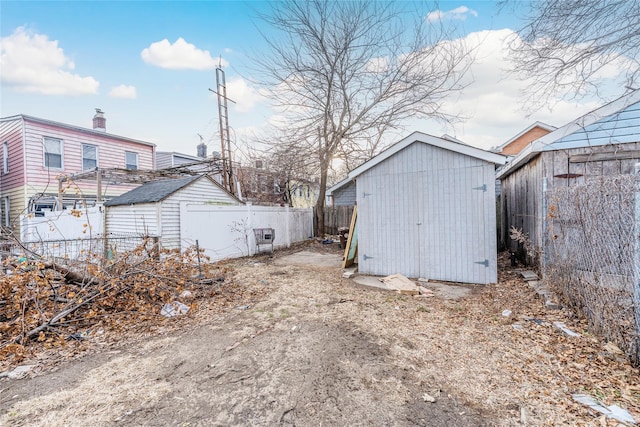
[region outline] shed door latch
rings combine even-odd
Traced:
[[[486,259],[483,261],[478,261],[473,263],[478,264],[485,266],[483,267],[489,267],[489,261],[490,260]]]

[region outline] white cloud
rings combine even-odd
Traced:
[[[172,44],[166,39],[151,44],[149,47],[142,50],[141,55],[142,59],[147,63],[161,68],[172,69],[182,69],[205,70],[215,69],[218,65],[227,66],[228,62],[222,58],[214,60],[209,51],[199,49],[194,45],[185,41],[183,38],[179,38]]]
[[[137,99],[137,94],[136,87],[134,86],[121,84],[121,85],[113,87],[109,92],[108,96],[113,98],[132,99]]]
[[[259,91],[247,84],[246,80],[239,77],[235,77],[226,82],[227,92],[227,97],[235,102],[235,109],[239,112],[245,113],[251,111],[257,104],[263,100],[263,97]]]
[[[372,58],[365,66],[365,71],[373,73],[379,73],[383,72],[387,70],[389,65],[389,58],[385,57],[379,57],[377,58]]]
[[[476,11],[465,6],[460,6],[448,11],[437,10],[427,14],[426,18],[428,22],[441,21],[447,19],[464,21],[468,16],[472,16],[476,17],[479,15]]]
[[[533,113],[523,110],[523,94],[531,82],[527,76],[510,73],[511,66],[509,44],[518,35],[511,30],[504,30],[484,31],[469,34],[463,40],[470,47],[474,47],[475,60],[465,78],[466,87],[459,96],[449,98],[444,105],[445,110],[451,114],[462,117],[463,121],[447,127],[442,127],[438,130],[443,133],[447,132],[472,145],[487,149],[499,145],[514,136],[534,122],[539,121],[559,127],[603,104],[602,100],[585,99],[580,102],[565,101],[560,97],[551,100],[547,107]],[[423,131],[438,135],[438,131],[424,128],[425,123],[412,123],[412,127],[421,126]]]
[[[0,68],[2,72],[0,76],[2,83],[19,91],[37,93],[48,95],[77,95],[98,94],[99,82],[92,77],[83,77],[71,72],[75,67],[75,63],[66,56],[62,48],[58,46],[58,41],[49,40],[47,35],[33,33],[24,27],[18,27],[12,34],[0,39]]]

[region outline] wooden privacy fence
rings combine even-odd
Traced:
[[[354,208],[354,206],[325,206],[324,211],[324,225],[326,234],[337,235],[338,233],[338,228],[344,227],[349,228]],[[314,218],[315,216],[315,207],[314,209]]]

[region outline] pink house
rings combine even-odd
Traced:
[[[93,121],[93,130],[25,115],[17,115],[0,119],[0,191],[1,225],[8,227],[16,224],[20,214],[29,213],[41,214],[43,209],[59,208],[61,202],[66,208],[81,201],[90,204],[98,200],[117,196],[131,189],[133,185],[105,185],[98,187],[91,181],[67,182],[59,193],[59,177],[96,169],[117,168],[131,170],[154,170],[155,144],[106,133],[106,120],[102,111],[97,109]],[[102,194],[98,197],[96,188],[102,188]],[[59,194],[63,195],[60,201]]]

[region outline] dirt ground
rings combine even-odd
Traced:
[[[589,334],[582,320],[566,310],[547,311],[515,271],[502,266],[499,284],[474,288],[462,298],[417,298],[365,287],[342,277],[342,269],[331,265],[313,266],[283,262],[286,251],[230,262],[233,285],[251,290],[240,304],[222,311],[211,301],[202,301],[186,316],[167,320],[165,326],[114,342],[95,336],[77,344],[77,354],[66,355],[67,361],[50,353],[24,364],[36,365],[27,379],[0,379],[0,425],[19,426],[139,426],[216,426],[239,425],[356,426],[414,426],[619,425],[598,413],[572,401],[571,393],[590,394],[607,404],[618,404],[640,420],[640,375],[607,343]],[[307,250],[340,257],[339,247],[315,242],[303,248]],[[552,321],[561,321],[582,336],[573,339],[552,326]],[[508,317],[501,314],[506,308],[512,311]]]

